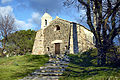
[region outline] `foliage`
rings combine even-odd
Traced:
[[[109,48],[109,53],[106,53],[106,61],[107,65],[111,65],[115,67],[118,66],[120,66],[120,62],[119,64],[120,60],[120,47],[119,46],[116,46],[112,47],[110,50]]]
[[[6,48],[5,49],[9,55],[22,55],[27,53],[31,53],[32,51],[32,49],[35,37],[36,33],[34,30],[30,30],[24,31],[26,30],[22,30],[20,31],[16,31],[16,32],[9,35],[8,38],[8,42],[6,44]]]
[[[48,60],[48,56],[44,55],[25,55],[21,56],[17,56],[6,58],[8,57],[0,58],[0,80],[16,80],[21,79],[26,76],[30,73],[31,73],[35,70],[40,68],[39,67],[44,65]]]
[[[1,55],[1,56],[5,56],[4,52],[5,46],[6,48],[7,37],[9,34],[13,32],[16,28],[15,24],[15,20],[13,16],[9,14],[5,15],[0,14],[0,36],[1,44],[2,48],[1,46],[1,53],[0,51]]]
[[[113,67],[112,65],[101,67],[97,65],[97,58],[96,60],[97,53],[97,49],[95,49],[91,50],[93,49],[89,50],[81,54],[71,54],[69,55],[70,59],[70,65],[69,63],[68,67],[64,73],[64,77],[60,77],[62,78],[59,80],[120,80],[120,68],[116,66],[117,67]]]

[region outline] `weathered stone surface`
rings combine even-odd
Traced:
[[[60,53],[65,53],[67,51],[71,54],[72,54],[85,51],[90,48],[93,48],[94,47],[93,38],[93,33],[87,29],[83,26],[79,24],[68,21],[62,19],[57,17],[56,19],[52,20],[51,21],[52,17],[46,13],[45,12],[45,16],[44,14],[41,20],[42,22],[42,29],[37,32],[33,48],[33,50],[32,54],[37,54],[35,55],[42,54],[46,54],[51,53],[55,54],[55,43],[59,43],[60,45]],[[43,25],[45,25],[45,21],[43,20],[48,20],[48,25],[43,28]]]
[[[44,45],[43,47],[44,42],[44,38],[43,29],[42,29],[38,31],[36,35],[36,37],[34,43],[33,50],[32,51],[33,53],[31,54],[39,55],[40,54],[44,54]]]

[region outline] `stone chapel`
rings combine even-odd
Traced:
[[[85,51],[91,48],[94,48],[93,33],[88,29],[81,25],[77,23],[68,21],[60,18],[58,17],[56,17],[53,21],[52,18],[48,13],[46,13],[42,16],[41,21],[41,29],[37,31],[33,47],[32,54],[37,55],[41,55],[50,53],[54,54],[58,54],[65,53],[66,51],[70,54],[74,54],[76,53]]]

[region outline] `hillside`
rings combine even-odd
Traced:
[[[17,80],[22,78],[26,76],[30,73],[32,73],[35,69],[39,69],[39,67],[44,65],[48,60],[48,56],[44,55],[25,55],[23,56],[17,56],[6,58],[8,57],[2,58],[0,58],[0,80]]]
[[[98,66],[97,65],[97,60],[96,58],[97,54],[96,49],[92,49],[94,50],[90,50],[86,52],[85,52],[82,54],[73,54],[69,55],[71,61],[70,62],[69,66],[64,73],[65,76],[60,79],[61,80],[120,80],[120,67],[114,67],[111,65],[102,67]]]

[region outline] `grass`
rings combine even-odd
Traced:
[[[62,76],[60,80],[120,80],[120,67],[115,67],[107,66],[101,67],[97,66],[97,61],[96,57],[97,53],[95,49],[92,50],[88,50],[90,51],[85,52],[82,54],[73,54],[69,55],[70,59],[70,64],[67,66],[69,66],[64,73],[65,76],[63,78]]]
[[[0,58],[0,80],[16,80],[21,79],[26,76],[30,73],[32,73],[34,70],[39,68],[39,67],[44,65],[48,60],[48,56],[46,55],[38,55],[40,56],[36,55],[25,55],[23,56],[18,56],[10,57],[6,58],[8,57],[2,58]]]
[[[69,66],[64,73],[65,76],[61,77],[60,80],[120,80],[120,67],[116,67],[108,66],[101,67],[97,66],[97,61],[96,57],[97,53],[95,49],[82,53],[84,54],[71,54],[69,55],[70,59],[70,64],[67,66]],[[16,80],[21,79],[26,76],[30,73],[32,73],[34,70],[39,68],[39,67],[44,65],[48,60],[48,56],[46,55],[38,55],[40,56],[32,55],[26,55],[22,56],[17,56],[6,58],[8,57],[4,58],[0,58],[0,80]]]

